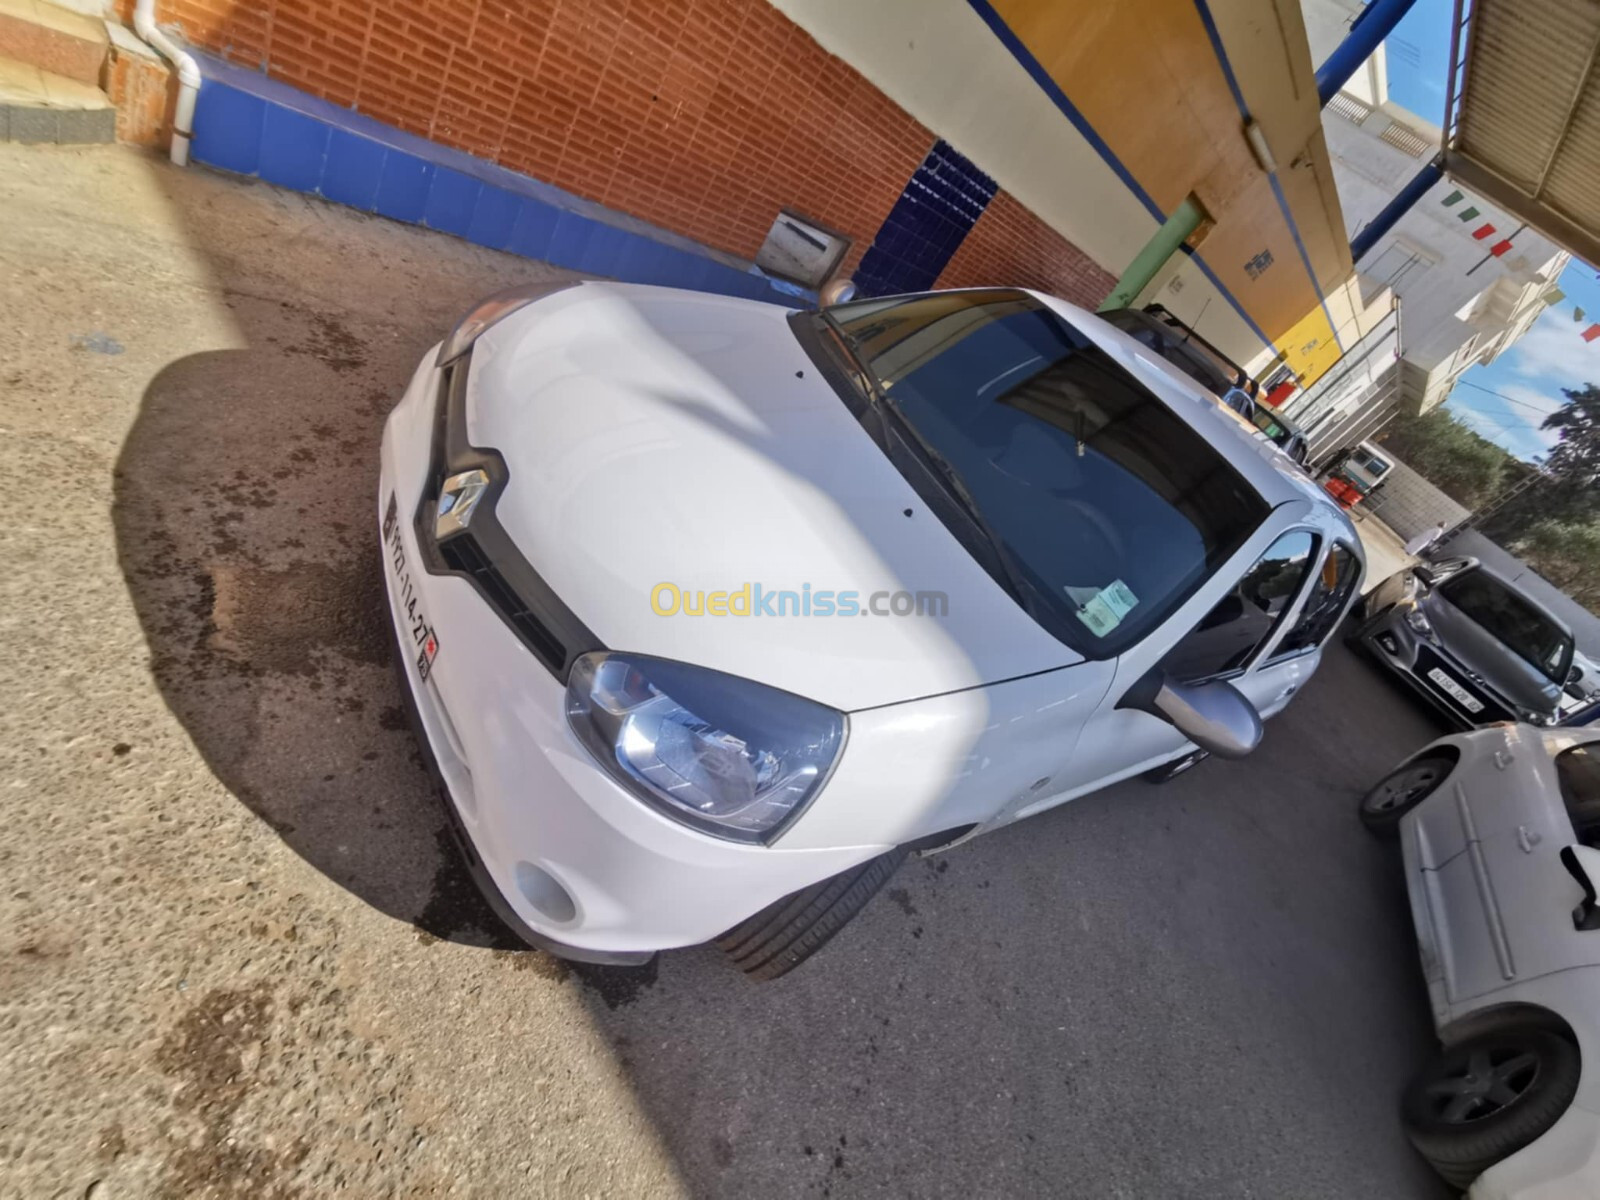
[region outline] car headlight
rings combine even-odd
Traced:
[[[844,744],[845,715],[817,703],[731,675],[662,659],[593,651],[574,662],[567,689],[566,712],[571,727],[599,764],[635,796],[673,818],[715,836],[746,842],[765,842],[796,816],[823,786]]]
[[[1414,608],[1405,613],[1404,619],[1413,631],[1422,636],[1431,639],[1434,635],[1433,627],[1425,614],[1419,609]]]
[[[1533,725],[1547,727],[1555,724],[1556,718],[1553,714],[1539,711],[1518,706],[1517,712],[1520,719]]]
[[[567,280],[523,285],[498,292],[484,299],[464,316],[442,343],[435,365],[441,368],[463,355],[483,333],[504,318],[538,300],[576,285],[575,281]]]

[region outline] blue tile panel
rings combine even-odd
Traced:
[[[196,109],[192,157],[197,161],[403,221],[420,224],[483,245],[589,274],[761,300],[793,308],[815,300],[814,295],[740,265],[689,240],[571,195],[548,184],[401,131],[258,74],[197,54],[204,75]]]
[[[995,194],[998,184],[943,141],[937,141],[912,176],[868,248],[855,275],[859,294],[870,297],[930,289]]]

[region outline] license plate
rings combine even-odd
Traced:
[[[423,611],[401,535],[396,496],[391,493],[387,503],[382,532],[386,560],[394,581],[393,598],[402,626],[402,644],[412,656],[420,677],[426,681],[438,654],[439,646],[437,635]]]
[[[1485,706],[1439,667],[1428,671],[1429,678],[1470,713],[1480,713]]]

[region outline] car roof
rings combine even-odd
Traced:
[[[1232,467],[1273,507],[1296,500],[1309,500],[1337,514],[1353,538],[1356,534],[1348,518],[1318,485],[1278,447],[1265,438],[1253,424],[1218,401],[1217,397],[1133,338],[1087,310],[1047,294],[1028,291],[1034,297],[1090,339],[1142,383],[1219,452]]]

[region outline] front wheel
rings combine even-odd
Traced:
[[[1445,755],[1433,755],[1414,760],[1397,769],[1379,783],[1362,798],[1359,809],[1360,820],[1369,831],[1381,837],[1392,838],[1396,836],[1401,818],[1434,792],[1448,777],[1454,765],[1453,759]]]
[[[814,954],[862,909],[896,871],[908,855],[906,847],[898,847],[846,871],[785,896],[723,934],[716,942],[748,976],[759,982],[785,975]]]
[[[1555,1124],[1573,1100],[1579,1080],[1579,1052],[1574,1044],[1548,1028],[1527,1024],[1508,1026],[1449,1047],[1412,1080],[1402,1099],[1402,1117],[1407,1135],[1415,1147],[1447,1182],[1464,1189],[1486,1169],[1535,1141]]]

